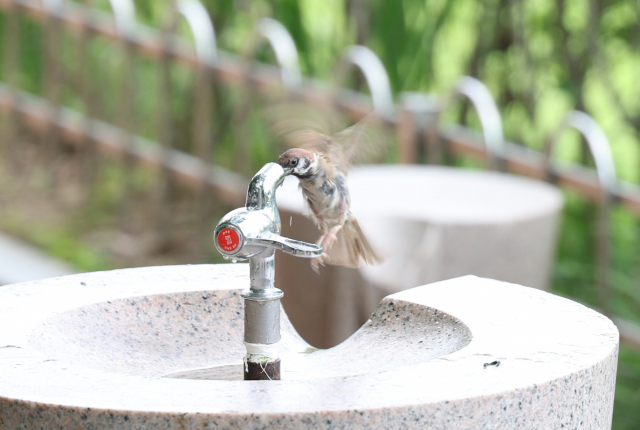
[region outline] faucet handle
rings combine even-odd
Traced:
[[[263,246],[278,249],[289,254],[299,257],[308,258],[312,258],[322,256],[323,250],[321,246],[300,241],[288,238],[272,233],[262,233],[257,235],[247,237],[247,244],[255,246]]]

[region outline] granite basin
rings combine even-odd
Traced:
[[[411,289],[386,297],[365,325],[344,343],[327,350],[317,350],[300,338],[283,313],[281,352],[283,381],[242,381],[242,302],[238,293],[248,285],[247,264],[143,268],[67,276],[0,288],[0,429],[99,429],[356,428],[511,429],[557,428],[608,429],[611,424],[619,334],[609,319],[574,302],[531,288],[469,276]]]
[[[47,319],[35,328],[29,340],[30,345],[48,358],[96,370],[152,377],[169,377],[189,379],[243,379],[242,362],[245,351],[243,343],[243,300],[238,289],[222,289],[149,295],[105,301],[69,310]],[[442,311],[402,300],[384,299],[369,321],[354,335],[337,347],[326,350],[313,348],[298,336],[283,311],[280,351],[284,361],[282,379],[305,379],[354,375],[365,373],[386,371],[420,363],[454,352],[467,345],[472,334],[464,323]],[[350,358],[359,355],[363,358],[357,361]]]

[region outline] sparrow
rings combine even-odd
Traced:
[[[346,177],[348,165],[344,149],[335,139],[327,135],[313,131],[295,132],[294,141],[304,143],[304,147],[296,147],[288,150],[279,157],[278,162],[286,174],[297,177],[305,200],[310,210],[310,216],[320,230],[321,235],[316,243],[323,248],[323,256],[311,259],[311,268],[319,274],[319,266],[326,263],[355,268],[360,266],[361,259],[369,266],[381,260],[372,248],[361,229],[356,218],[350,210],[350,197]]]

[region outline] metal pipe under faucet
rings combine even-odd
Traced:
[[[281,224],[275,198],[276,190],[283,182],[285,174],[281,166],[275,163],[268,163],[253,177],[248,189],[246,206],[230,212],[221,219],[214,232],[214,244],[223,257],[232,261],[249,260],[250,276],[250,288],[241,293],[245,301],[244,343],[247,351],[244,360],[244,380],[280,380],[280,359],[277,348],[280,337],[280,300],[284,293],[274,285],[275,273],[275,249],[300,257],[311,258],[322,255],[322,247],[280,236]]]

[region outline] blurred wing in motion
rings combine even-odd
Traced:
[[[390,139],[386,137],[383,127],[372,113],[351,127],[344,129],[345,124],[341,117],[334,110],[324,109],[300,102],[286,102],[271,106],[265,112],[266,119],[271,129],[289,147],[294,148],[298,147],[327,155],[333,163],[346,173],[351,165],[380,160],[388,148]]]
[[[349,167],[354,164],[361,164],[379,161],[383,158],[389,148],[391,140],[378,118],[374,114],[370,114],[354,125],[344,130],[337,133],[333,136],[333,140],[341,147],[345,159]]]
[[[312,133],[329,136],[339,130],[345,128],[346,124],[334,111],[313,106],[306,103],[298,102],[283,102],[270,105],[264,110],[264,115],[271,130],[278,136],[283,139],[286,144],[290,146],[296,144],[296,135],[300,133]]]

